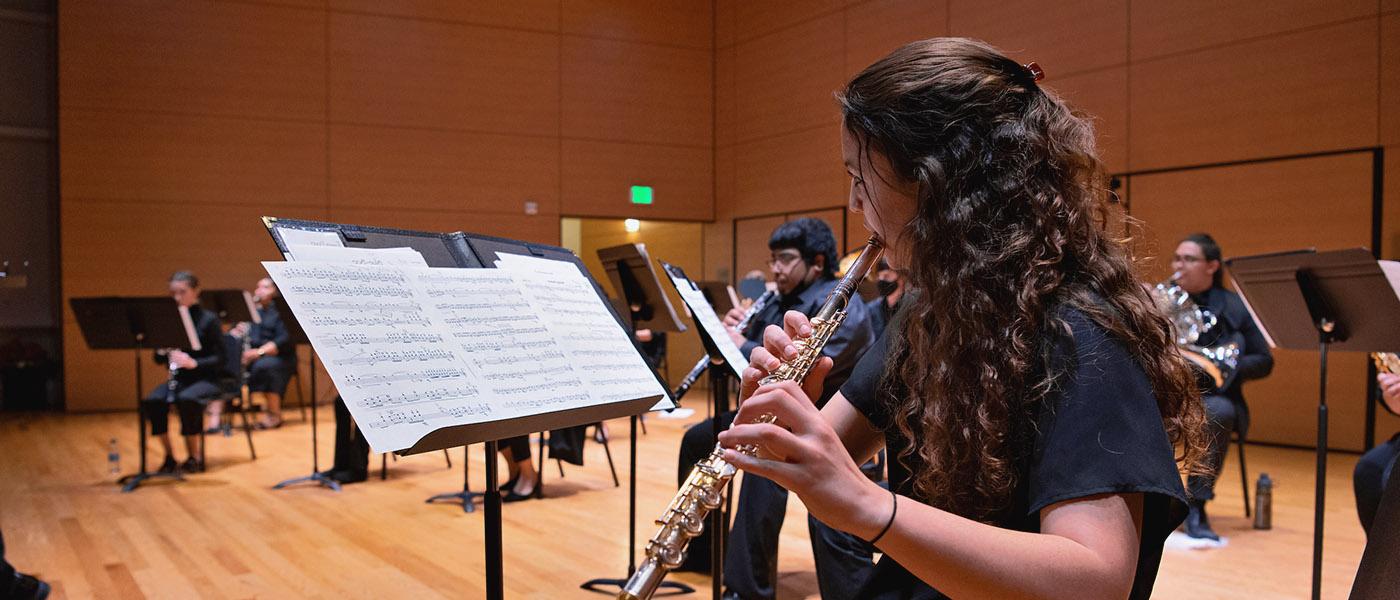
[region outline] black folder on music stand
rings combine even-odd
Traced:
[[[650,311],[643,310],[642,315],[635,318],[633,326],[638,329],[649,329],[661,331],[683,332],[687,329],[677,316],[673,307],[662,290],[659,279],[653,269],[643,244],[635,243],[599,249],[597,253],[615,290],[630,305],[650,307]]]
[[[660,282],[642,244],[626,244],[597,250],[597,254],[603,263],[616,290],[622,295],[621,299],[614,297],[610,298],[619,314],[626,314],[628,332],[643,328],[682,332],[686,329],[677,317],[674,308],[660,286]],[[633,415],[629,421],[630,466],[629,471],[628,566],[626,575],[630,578],[636,569],[636,488],[638,415]],[[613,593],[609,588],[623,588],[628,578],[593,578],[580,585],[584,590]],[[660,595],[694,593],[694,589],[681,582],[661,582],[660,587],[672,591]],[[640,307],[638,320],[633,323],[631,305]]]
[[[199,297],[200,306],[215,313],[221,322],[228,323],[250,322],[255,323],[260,323],[261,319],[253,300],[252,294],[245,290],[235,289],[218,289],[216,290],[202,290]]]
[[[174,300],[168,297],[90,297],[69,299],[83,339],[91,350],[133,350],[139,441],[139,472],[122,477],[118,483],[123,485],[122,492],[131,492],[146,481],[157,478],[184,479],[180,473],[152,473],[147,471],[146,454],[146,429],[139,406],[147,391],[144,387],[141,363],[142,350],[160,348],[193,348],[199,345],[199,340]]]
[[[1320,598],[1328,418],[1326,399],[1327,359],[1329,350],[1376,352],[1400,349],[1400,299],[1371,252],[1363,248],[1320,252],[1304,250],[1229,259],[1230,275],[1264,334],[1277,347],[1296,350],[1318,350],[1320,375],[1312,584],[1312,599]]]

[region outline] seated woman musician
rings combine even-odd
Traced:
[[[1361,456],[1354,469],[1353,482],[1358,514],[1364,531],[1369,536],[1385,490],[1400,458],[1400,433],[1396,433],[1386,441],[1377,445]],[[1377,376],[1381,395],[1380,401],[1383,407],[1392,414],[1400,416],[1400,373],[1390,370],[1396,366],[1388,363]],[[1390,359],[1394,360],[1394,355],[1389,355]]]
[[[199,437],[205,404],[220,395],[218,380],[226,358],[219,319],[212,311],[205,311],[198,306],[199,282],[195,275],[187,271],[178,271],[169,278],[169,293],[179,306],[187,307],[201,346],[200,350],[182,349],[157,350],[154,357],[157,363],[170,366],[171,378],[154,388],[142,403],[143,413],[150,422],[151,434],[160,441],[166,456],[158,472],[175,472],[177,468],[186,472],[198,472],[204,469]],[[168,429],[168,414],[173,403],[178,411],[188,459],[177,466]]]
[[[254,300],[257,306],[260,322],[247,324],[246,333],[249,337],[248,349],[243,352],[241,361],[248,373],[248,385],[254,403],[265,407],[265,413],[256,426],[260,429],[270,429],[282,426],[281,404],[289,379],[297,367],[296,347],[280,314],[275,301],[279,293],[271,278],[259,279],[254,292]]]
[[[788,311],[781,327],[770,325],[745,372],[736,424],[720,436],[727,461],[795,491],[815,518],[873,543],[884,554],[858,598],[1149,598],[1166,539],[1187,512],[1181,474],[1200,468],[1205,444],[1204,415],[1189,367],[1175,349],[1168,324],[1134,273],[1125,247],[1105,230],[1107,189],[1090,125],[1040,84],[1039,66],[1018,64],[982,42],[942,37],[908,44],[857,74],[841,93],[843,157],[852,181],[849,206],[884,245],[891,267],[907,270],[910,288],[917,290],[835,396],[819,411],[813,403],[830,360],[823,359],[804,381],[757,385],[761,378],[798,353],[791,341],[812,332],[807,316]],[[885,446],[889,451],[889,491],[870,481],[857,467]],[[753,457],[733,449],[750,443],[759,449]],[[761,415],[775,415],[778,424],[756,423]]]

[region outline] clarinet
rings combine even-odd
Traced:
[[[170,356],[171,351],[167,351],[167,362],[169,373],[169,379],[167,383],[167,393],[166,400],[167,404],[173,404],[176,402],[177,390],[177,385],[176,378],[179,368],[176,364],[172,356]]]
[[[725,486],[731,481],[738,469],[723,459],[724,449],[717,443],[711,454],[695,466],[657,523],[661,528],[647,544],[646,557],[638,569],[628,580],[617,597],[621,600],[649,600],[668,572],[683,563],[689,541],[703,531],[707,513],[721,505]],[[873,236],[833,290],[820,310],[811,320],[812,335],[792,342],[798,349],[798,356],[791,361],[786,361],[760,381],[760,385],[786,381],[802,381],[821,357],[822,349],[846,316],[845,309],[858,284],[881,254],[883,248]],[[757,454],[756,445],[737,446],[736,451],[749,455]],[[756,423],[773,423],[777,419],[771,413],[756,418]]]
[[[707,354],[701,358],[683,379],[673,394],[673,400],[678,402],[708,368],[711,362],[711,356]],[[746,311],[740,321],[736,326],[736,330],[742,335],[746,332],[755,316],[777,297],[777,292],[773,290],[766,290]]]

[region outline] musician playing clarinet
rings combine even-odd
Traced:
[[[289,380],[297,367],[296,347],[278,310],[275,301],[279,294],[275,284],[271,278],[263,278],[258,281],[253,295],[261,322],[240,324],[233,332],[236,336],[248,336],[247,349],[243,351],[241,362],[247,373],[249,389],[253,403],[266,407],[264,413],[257,425],[258,429],[273,429],[281,426],[283,422],[281,411],[282,401]]]
[[[200,472],[204,468],[199,438],[205,405],[220,394],[218,381],[225,358],[222,330],[216,313],[202,309],[197,303],[199,295],[199,280],[190,271],[178,271],[169,278],[169,293],[179,306],[187,307],[202,349],[165,349],[155,351],[155,361],[170,368],[170,379],[154,388],[142,403],[142,412],[150,422],[151,434],[158,439],[166,454],[159,472]],[[179,415],[187,458],[182,464],[176,462],[168,429],[168,417],[172,403]]]
[[[771,234],[768,245],[771,252],[769,266],[780,295],[754,316],[746,333],[733,329],[744,317],[744,309],[736,308],[724,317],[735,344],[747,355],[762,344],[762,332],[766,326],[780,323],[784,313],[791,310],[814,315],[838,281],[834,277],[838,255],[833,230],[821,219],[801,218],[781,224]],[[726,550],[724,573],[727,599],[764,600],[776,598],[778,542],[786,511],[788,490],[760,476],[746,476],[740,488],[733,526]],[[849,584],[872,565],[869,548],[857,540],[812,520],[808,523],[823,598],[852,598]],[[875,339],[865,303],[852,302],[844,322],[824,348],[824,355],[832,358],[836,366],[825,376],[832,394],[850,374],[860,356],[869,348]],[[688,429],[682,441],[678,478],[683,479],[694,465],[714,449],[713,422],[708,419]],[[691,541],[685,570],[709,570],[709,534]],[[727,428],[735,415],[732,411],[719,416],[719,428]],[[820,396],[818,402],[824,402],[828,396]]]
[[[906,270],[914,293],[837,394],[823,385],[831,363],[823,358],[802,382],[783,380],[759,387],[760,380],[800,353],[792,342],[814,331],[802,312],[787,311],[781,326],[768,326],[745,371],[735,426],[719,435],[726,462],[788,488],[822,522],[875,544],[882,556],[856,596],[863,599],[1004,598],[1147,599],[1151,594],[1166,538],[1187,512],[1182,473],[1201,471],[1205,449],[1205,418],[1193,374],[1176,348],[1170,325],[1135,274],[1125,246],[1108,231],[1107,180],[1096,153],[1094,129],[1039,82],[1044,73],[1036,63],[1020,64],[984,43],[962,38],[937,38],[908,44],[858,73],[837,97],[842,111],[841,148],[851,185],[849,205],[883,245],[891,267]],[[889,453],[889,490],[872,483],[857,467],[885,447]],[[822,408],[813,400],[835,393]]]

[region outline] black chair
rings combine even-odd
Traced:
[[[615,487],[620,487],[620,483],[610,449],[609,436],[604,435],[601,422],[593,424],[594,430],[594,436],[584,435],[584,444],[590,436],[596,441],[601,440],[600,442],[604,448],[610,471]],[[540,483],[539,487],[543,487],[543,470],[548,436],[550,432],[540,434],[540,453],[541,457],[540,474]],[[564,477],[563,461],[559,457],[555,459],[560,478]]]
[[[252,403],[250,398],[245,396],[242,374],[243,366],[241,361],[242,345],[241,339],[225,334],[222,338],[225,348],[225,362],[219,376],[218,383],[221,395],[216,399],[224,401],[223,418],[227,419],[236,414],[240,417],[250,453],[251,460],[257,460],[256,452],[252,436],[253,428],[247,414],[259,412],[262,408]],[[201,430],[201,463],[205,465],[205,435]],[[220,421],[226,437],[231,435],[232,425],[225,420]]]

